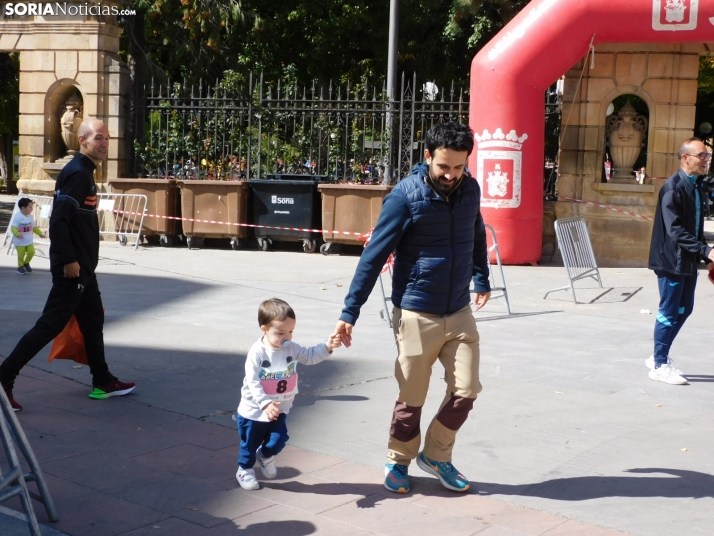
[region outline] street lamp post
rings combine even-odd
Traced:
[[[397,74],[398,39],[399,27],[399,0],[390,0],[389,36],[388,47],[387,86],[386,85],[388,104],[386,122],[389,143],[388,160],[385,166],[385,176],[384,183],[388,185],[392,182],[392,167],[395,136],[393,132],[395,121],[393,103],[397,95],[395,90]],[[399,169],[398,162],[396,168]]]

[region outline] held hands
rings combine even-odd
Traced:
[[[340,320],[337,324],[334,332],[331,337],[338,337],[343,345],[348,348],[351,346],[352,334],[353,325]]]
[[[708,273],[708,277],[711,283],[714,284],[714,262],[710,262],[712,263],[707,264]]]
[[[64,278],[78,278],[80,274],[80,266],[78,262],[68,264],[64,265]]]
[[[474,298],[474,303],[477,311],[487,304],[491,296],[491,292],[480,293],[476,292]]]
[[[278,402],[272,401],[262,410],[266,416],[271,421],[275,421],[279,416],[280,412],[279,405],[282,403]]]
[[[342,342],[340,336],[335,334],[331,334],[325,344],[330,351],[330,352],[334,349],[339,347],[342,346]]]

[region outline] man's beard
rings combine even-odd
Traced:
[[[429,179],[433,187],[437,192],[441,194],[446,195],[450,194],[454,189],[458,183],[460,179],[455,180],[452,184],[448,185],[442,183],[436,178],[435,178],[430,169],[429,175]]]

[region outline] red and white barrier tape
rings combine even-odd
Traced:
[[[615,207],[592,202],[577,199],[564,196],[558,196],[558,200],[566,200],[579,203],[595,206],[609,210],[627,215],[632,217],[649,221],[654,221],[654,219],[650,217],[622,210]]]
[[[380,272],[380,275],[394,268],[395,258],[394,253],[390,253],[388,258]],[[364,247],[368,246],[370,242],[374,228],[372,228],[365,234],[359,235],[358,240],[365,242]]]
[[[244,223],[228,222],[201,219],[149,214],[143,214],[138,212],[134,212],[117,210],[97,210],[119,214],[142,216],[145,218],[154,218],[171,220],[186,221],[244,227],[255,228],[259,228],[308,232],[328,234],[335,234],[350,235],[359,237],[364,236],[363,233],[343,231],[319,229],[313,229],[290,227],[270,226]]]

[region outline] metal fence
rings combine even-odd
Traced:
[[[397,100],[388,102],[385,87],[374,87],[365,82],[357,86],[302,87],[269,82],[250,73],[246,90],[232,91],[217,82],[213,87],[195,86],[173,83],[163,86],[152,83],[144,103],[136,103],[133,110],[135,139],[133,164],[135,176],[237,180],[263,177],[271,173],[307,173],[329,175],[333,181],[378,182],[394,181],[409,172],[414,163],[422,160],[424,133],[436,123],[449,121],[468,122],[468,98],[462,89],[455,86],[439,87],[430,82],[418,84],[416,74],[411,77],[402,76]]]

